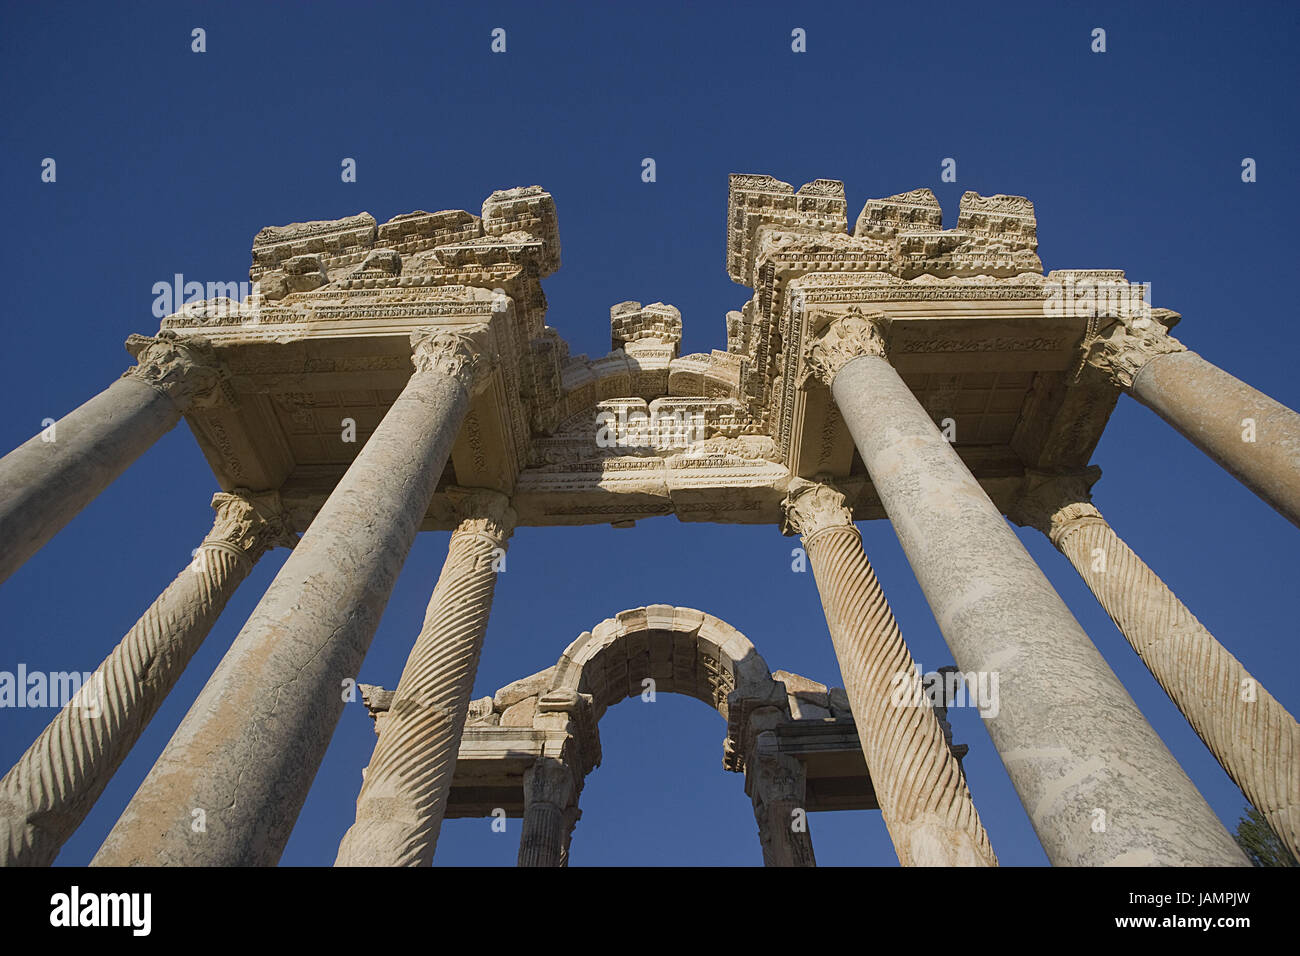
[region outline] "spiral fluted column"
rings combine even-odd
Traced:
[[[989,497],[886,358],[887,316],[853,310],[812,314],[805,374],[827,383],[958,667],[964,672],[999,674],[999,708],[983,715],[991,737],[1050,860],[1056,865],[1248,865],[1244,854],[1162,742]]]
[[[1158,308],[1145,315],[1118,320],[1086,346],[1085,360],[1108,376],[1114,384],[1158,414],[1207,455],[1295,525],[1300,526],[1300,414],[1250,386],[1190,350],[1166,331],[1179,320],[1177,313]]]
[[[207,341],[163,332],[155,338],[132,335],[125,344],[138,363],[103,391],[0,460],[0,583],[13,573],[175,424],[189,407],[213,404],[224,398],[221,383],[224,376]]]
[[[356,820],[341,840],[335,866],[428,866],[432,861],[450,789],[463,728],[488,621],[498,569],[516,517],[504,494],[478,489],[458,503],[463,518],[451,537],[447,558],[431,599],[422,628],[405,665],[357,800]]]
[[[92,807],[146,727],[215,623],[230,597],[265,552],[275,545],[293,546],[294,535],[286,528],[277,493],[252,494],[240,491],[215,495],[212,504],[217,514],[213,530],[203,541],[192,563],[169,585],[92,675],[92,684],[58,714],[0,783],[0,866],[49,865]]]
[[[806,771],[802,762],[792,755],[780,753],[775,734],[769,731],[757,734],[752,752],[745,762],[746,789],[750,794],[758,827],[765,867],[812,867],[816,865],[806,809]]]
[[[1101,472],[1094,468],[1086,472],[1060,476],[1031,476],[1012,516],[1015,521],[1040,529],[1072,564],[1135,651],[1221,765],[1293,853],[1300,857],[1300,724],[1199,621],[1158,576],[1119,537],[1092,503],[1089,488]]]
[[[567,865],[569,839],[580,813],[577,807],[578,788],[573,771],[563,760],[542,756],[525,771],[523,785],[524,811],[517,865],[521,867],[562,867]]]
[[[902,865],[993,866],[997,861],[957,761],[949,749],[942,727],[920,686],[921,678],[866,556],[843,495],[830,486],[796,479],[784,504],[785,534],[799,533],[811,563],[864,754],[885,821]],[[899,694],[900,685],[911,693]]]
[[[278,861],[318,769],[399,572],[425,516],[468,407],[471,386],[487,362],[482,327],[466,330],[423,330],[412,333],[414,374],[321,508],[100,849],[91,865],[270,865]]]

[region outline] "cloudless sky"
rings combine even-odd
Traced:
[[[1300,407],[1296,289],[1300,271],[1295,4],[497,4],[6,4],[0,15],[0,201],[6,282],[0,452],[11,449],[106,386],[131,364],[122,340],[156,330],[152,286],[179,273],[201,282],[246,280],[252,236],[263,226],[369,212],[381,221],[415,209],[478,209],[491,190],[540,183],[557,201],[564,267],[545,283],[549,319],[578,354],[609,350],[608,307],[625,299],[674,303],[684,314],[683,353],[725,348],[724,315],[751,295],[724,273],[727,174],[768,173],[797,185],[819,177],[845,181],[851,225],[864,201],[924,185],[935,190],[951,228],[962,191],[1023,194],[1034,200],[1045,268],[1122,268],[1185,318],[1176,335],[1209,359],[1293,408]],[[790,572],[791,541],[775,528],[688,524],[660,517],[632,528],[518,529],[497,592],[474,696],[549,666],[579,633],[623,609],[654,602],[699,607],[744,632],[771,666],[841,685],[812,575]],[[1297,713],[1296,530],[1141,405],[1122,397],[1094,459],[1105,471],[1094,498],[1115,529],[1292,713]],[[0,588],[0,670],[92,670],[181,568],[210,527],[213,478],[187,426],[179,425]],[[586,781],[572,864],[759,864],[762,857],[742,776],[721,769],[725,723],[704,703],[663,694],[613,707],[600,723],[605,762]],[[1065,561],[1036,531],[1020,535],[1219,817],[1234,828],[1245,802]],[[280,550],[259,563],[58,863],[83,866],[93,855],[285,558]],[[375,739],[363,704],[348,706],[281,862],[332,864]],[[974,798],[1003,864],[1047,862],[976,711],[951,711]],[[358,679],[394,687],[446,552],[446,532],[419,536]],[[888,523],[861,523],[865,546],[922,669],[953,662]],[[812,814],[813,844],[820,864],[897,864],[878,812]],[[514,865],[519,821],[503,835],[474,820],[445,822],[435,864]],[[0,770],[12,764],[53,715],[52,710],[0,710]],[[957,160],[957,183],[939,182],[943,158]],[[494,27],[507,30],[507,53],[489,52]],[[357,182],[340,182],[342,158],[356,159]],[[1242,158],[1257,160],[1258,182],[1242,183]],[[656,159],[657,183],[641,182],[642,158]],[[205,28],[207,52],[191,53],[192,28]],[[43,158],[57,160],[57,182],[40,181]],[[793,28],[807,31],[807,53],[791,52]],[[1107,52],[1090,52],[1095,27],[1106,29]]]

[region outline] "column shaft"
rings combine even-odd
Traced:
[[[218,494],[212,502],[218,513],[216,528],[204,541],[194,562],[177,576],[92,675],[92,684],[80,699],[64,707],[0,783],[0,866],[49,866],[66,840],[83,821],[208,634],[235,589],[251,571],[254,562],[274,543],[292,544],[279,516],[278,495]]]
[[[879,355],[861,354],[840,367],[832,380],[832,392],[953,656],[962,671],[1000,674],[999,708],[984,721],[1051,862],[1058,865],[1242,865],[1246,858],[1169,752],[991,501],[890,364]]]
[[[1138,370],[1128,391],[1290,521],[1300,527],[1300,414],[1229,374],[1191,350],[1153,356]]]
[[[424,623],[407,660],[358,797],[356,819],[341,841],[336,861],[337,866],[428,866],[432,861],[450,789],[469,702],[488,621],[496,578],[496,560],[502,553],[515,517],[502,495],[487,491],[470,497],[482,506],[468,509],[485,515],[489,507],[497,513],[492,518],[468,517],[452,535],[447,558],[430,601]]]
[[[745,765],[747,787],[750,791],[759,832],[765,867],[812,867],[816,865],[806,809],[806,770],[797,758],[778,752],[773,733],[759,734],[754,751]]]
[[[464,334],[439,333],[416,347],[416,372],[320,510],[92,862],[102,865],[270,865],[279,859],[344,706],[344,682],[355,679],[396,579],[428,507],[467,408],[474,347]]]
[[[1051,539],[1072,564],[1136,652],[1222,766],[1290,850],[1300,858],[1300,724],[1198,620],[1153,571],[1119,538],[1100,514],[1083,515],[1053,529]]]
[[[960,765],[949,749],[943,729],[920,685],[920,676],[861,545],[861,538],[839,493],[824,485],[795,488],[786,508],[787,521],[800,532],[812,566],[866,762],[892,840],[902,865],[993,866],[997,860],[968,790]],[[900,679],[909,693],[899,695]]]
[[[39,433],[0,460],[0,583],[13,573],[175,424],[201,391],[212,397],[218,374],[214,367],[197,363],[211,361],[211,349],[201,340],[182,341],[160,335],[156,340],[134,336],[127,343],[137,351],[140,364],[97,395],[55,423],[51,441]]]
[[[569,841],[578,813],[576,805],[577,789],[572,773],[562,760],[542,756],[524,775],[524,812],[517,866],[522,867],[566,867]]]

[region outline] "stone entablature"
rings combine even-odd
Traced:
[[[223,370],[223,401],[186,414],[222,485],[281,490],[297,521],[308,521],[410,375],[409,334],[419,327],[486,325],[491,374],[480,383],[441,485],[488,487],[517,495],[521,524],[616,523],[670,513],[684,519],[774,524],[790,478],[829,475],[851,495],[866,479],[847,430],[810,359],[827,355],[827,329],[856,314],[867,315],[888,358],[939,422],[952,421],[957,449],[991,497],[1004,503],[1026,470],[1084,466],[1118,397],[1114,385],[1087,362],[1118,349],[1114,321],[1142,321],[1121,271],[1040,269],[1033,206],[1023,197],[964,195],[955,230],[943,230],[939,204],[926,188],[867,202],[849,233],[842,183],[819,179],[798,189],[767,176],[733,176],[726,257],[732,278],[753,284],[752,299],[726,317],[727,349],[680,356],[682,312],[667,303],[622,302],[610,308],[612,351],[603,356],[572,355],[561,334],[546,324],[541,280],[559,266],[555,202],[539,186],[500,191],[485,199],[480,215],[458,210],[408,213],[380,224],[368,215],[263,229],[254,241],[252,275],[261,290],[252,300],[191,303],[161,322],[168,335],[208,341]],[[596,442],[610,414],[699,414],[707,420],[687,441]],[[1077,314],[1069,290],[1082,284],[1116,291],[1119,310],[1098,294],[1093,315]],[[451,509],[440,490],[424,527],[451,528]],[[854,505],[865,518],[881,516],[868,484]],[[342,440],[345,419],[355,423],[355,442]]]

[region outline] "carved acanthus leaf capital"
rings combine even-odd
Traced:
[[[575,808],[578,795],[577,774],[562,760],[550,757],[539,757],[524,773],[523,785],[526,805],[530,806],[547,805],[563,810]]]
[[[1058,549],[1066,536],[1087,520],[1103,520],[1100,511],[1091,504],[1090,488],[1100,478],[1101,469],[1094,465],[1081,471],[1063,474],[1028,473],[1021,491],[1008,512],[1008,517],[1018,525],[1034,527],[1047,536]]]
[[[864,313],[856,307],[848,312],[836,318],[811,340],[805,350],[803,368],[799,381],[801,388],[811,376],[829,386],[840,370],[851,360],[865,355],[887,358],[887,349],[880,323],[888,318],[881,312]]]
[[[486,326],[474,326],[465,329],[431,328],[415,330],[411,334],[412,360],[416,373],[430,372],[455,378],[468,389],[489,370],[493,362],[493,357],[487,354],[489,339]]]
[[[490,489],[474,489],[448,488],[446,494],[453,503],[459,522],[453,534],[479,536],[490,540],[499,547],[512,536],[518,517],[507,495]]]
[[[294,547],[298,539],[290,526],[278,492],[273,491],[256,494],[240,489],[230,492],[221,492],[214,495],[212,505],[216,513],[213,529],[204,540],[203,545],[231,550],[253,563],[268,550],[277,546]]]
[[[1148,361],[1160,355],[1186,351],[1186,347],[1167,331],[1178,320],[1178,314],[1162,309],[1153,309],[1141,314],[1121,317],[1106,329],[1084,342],[1084,361],[1105,374],[1116,387],[1126,389],[1132,386],[1135,378]]]
[[[123,373],[123,377],[135,379],[164,393],[184,412],[193,407],[203,408],[233,401],[227,385],[228,373],[216,358],[213,346],[205,339],[194,337],[180,337],[174,331],[164,330],[156,336],[131,335],[126,342],[126,349],[137,361],[137,365]]]
[[[794,479],[782,504],[782,533],[787,536],[797,534],[805,539],[822,531],[839,527],[854,528],[852,512],[846,505],[845,496],[829,484],[798,479]]]

